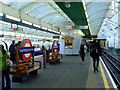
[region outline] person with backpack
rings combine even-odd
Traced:
[[[9,77],[10,68],[7,64],[7,61],[10,57],[7,51],[8,50],[5,50],[3,45],[0,45],[0,71],[2,71],[2,90],[10,90],[10,75]],[[6,82],[6,84],[4,83]],[[6,87],[4,86],[6,85]],[[5,81],[5,80],[6,80],[6,81]]]
[[[83,64],[85,60],[85,55],[87,47],[86,46],[84,41],[82,41],[82,44],[81,44],[79,52],[82,60],[81,61]]]
[[[98,41],[98,40],[95,39],[92,43],[90,47],[90,55],[93,59],[93,64],[94,72],[98,71],[96,72],[98,72],[99,62],[99,56],[102,56],[102,53],[100,45]],[[97,65],[96,63],[97,61]]]

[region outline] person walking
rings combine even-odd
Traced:
[[[96,72],[98,72],[99,62],[99,56],[102,56],[102,53],[100,45],[98,41],[99,40],[94,40],[91,45],[90,48],[90,55],[93,59],[93,64],[94,72],[98,71]]]
[[[0,45],[0,67],[2,68],[0,68],[2,71],[2,90],[10,90],[10,78],[9,74],[10,70],[10,67],[5,64],[7,63],[6,60],[10,58],[9,54],[8,54],[7,50],[5,50],[3,45]],[[4,83],[6,82],[6,84]],[[6,87],[4,86],[6,85]],[[1,64],[1,62],[2,62],[2,63]],[[6,81],[5,81],[5,80],[6,80]]]
[[[85,59],[85,55],[87,47],[86,46],[84,41],[82,41],[82,44],[81,44],[79,52],[81,57],[81,62],[84,63]]]
[[[87,42],[86,44],[87,48],[87,52],[89,52],[89,43]]]
[[[10,59],[14,64],[15,60],[15,41],[13,39],[12,43],[9,48],[10,55]]]

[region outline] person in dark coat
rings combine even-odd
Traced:
[[[89,52],[89,43],[87,42],[86,44],[87,48],[87,52]]]
[[[99,43],[98,40],[94,40],[91,45],[90,48],[90,55],[93,59],[93,64],[94,72],[98,71],[96,72],[98,72],[99,62],[99,56],[102,56],[102,51]]]
[[[14,54],[15,50],[15,41],[13,40],[11,45],[10,46],[9,50],[10,54],[10,59],[14,64],[15,58],[15,52]]]
[[[82,60],[81,61],[83,64],[85,60],[85,58],[86,48],[87,48],[84,41],[82,41],[82,44],[81,44],[79,52]]]

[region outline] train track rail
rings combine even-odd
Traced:
[[[110,55],[104,51],[101,53],[103,54],[102,58],[110,73],[118,88],[120,88],[120,61],[117,60]]]

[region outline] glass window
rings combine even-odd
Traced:
[[[34,2],[36,3],[33,3],[24,9],[23,12],[27,13],[27,14],[34,10],[35,9],[36,9],[41,6],[46,5],[46,3],[38,2]]]
[[[12,4],[15,0],[0,0],[0,2],[4,2],[3,3],[8,5]]]
[[[45,16],[49,15],[53,13],[55,13],[57,12],[53,10],[49,10],[47,11],[46,11],[37,15],[36,16],[37,19],[40,19],[44,17]]]
[[[48,17],[46,17],[42,20],[47,22],[51,24],[52,24],[56,21],[60,20],[61,19],[65,19],[58,14],[55,14]]]

